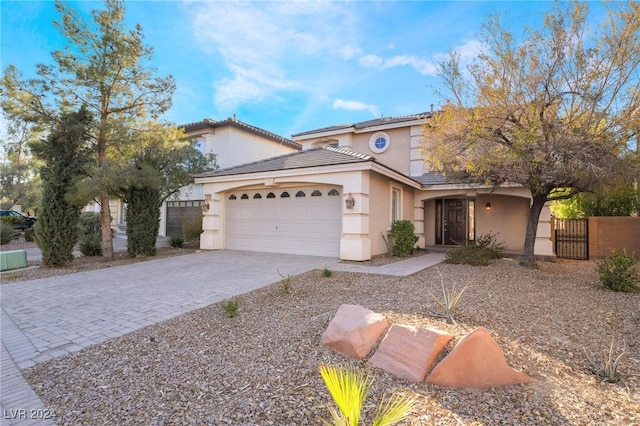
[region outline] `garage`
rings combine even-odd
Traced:
[[[199,220],[202,216],[201,200],[197,200],[195,201],[173,201],[167,202],[166,225],[166,235],[183,237],[184,225],[187,222],[193,222]]]
[[[338,188],[325,186],[282,188],[278,189],[233,191],[226,194],[226,249],[238,250],[259,251],[291,254],[303,254],[336,257],[340,256],[341,220],[341,194]]]

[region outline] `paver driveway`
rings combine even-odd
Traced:
[[[141,328],[238,294],[242,294],[280,280],[279,271],[286,276],[337,263],[337,259],[319,257],[233,251],[215,251],[161,259],[128,265],[0,286],[0,296],[2,308],[2,341],[20,369]]]

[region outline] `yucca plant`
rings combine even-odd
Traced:
[[[357,371],[353,368],[327,365],[320,365],[320,373],[338,409],[330,407],[331,421],[323,420],[324,425],[343,426],[358,426],[360,422],[360,416],[364,403],[373,383],[373,379],[361,372]],[[415,404],[415,400],[401,395],[395,395],[381,401],[372,424],[374,426],[383,426],[395,424],[407,418]]]
[[[461,299],[464,294],[471,284],[468,284],[459,291],[456,292],[454,284],[450,289],[446,289],[444,283],[444,279],[438,268],[437,270],[440,276],[442,290],[443,296],[442,301],[430,291],[428,291],[434,301],[438,306],[442,312],[438,312],[431,310],[432,315],[449,320],[454,324],[456,324],[454,317]]]
[[[585,349],[584,350],[585,354],[591,365],[590,371],[602,379],[610,383],[624,382],[622,380],[622,376],[618,370],[627,353],[626,346],[626,342],[623,341],[621,354],[615,355],[616,345],[616,340],[614,336],[608,351],[605,354],[603,364],[599,365],[594,362]]]
[[[283,290],[286,294],[290,294],[292,290],[292,284],[290,275],[284,276],[278,269],[277,272],[280,276],[282,278],[280,282],[281,286],[282,286]]]

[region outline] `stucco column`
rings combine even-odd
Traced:
[[[550,204],[546,203],[541,212],[537,229],[534,253],[536,256],[555,257],[553,249],[553,244],[551,238],[551,217]]]
[[[425,216],[424,207],[424,200],[421,200],[416,197],[414,199],[414,205],[413,209],[414,213],[412,222],[414,223],[415,229],[414,234],[418,237],[417,246],[423,248],[426,246],[426,241],[424,229],[424,220]]]
[[[371,259],[371,242],[369,232],[369,177],[368,172],[359,172],[349,176],[348,180],[343,185],[342,224],[342,236],[340,242],[340,258],[344,260],[362,261]],[[352,197],[354,200],[353,208],[347,209],[345,201],[348,197]]]
[[[221,224],[222,199],[219,194],[209,192],[210,188],[205,185],[205,199],[209,204],[209,210],[204,212],[203,213],[203,232],[200,237],[200,248],[204,250],[214,250],[223,248],[223,242]]]

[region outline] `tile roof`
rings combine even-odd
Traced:
[[[225,176],[275,171],[344,164],[374,161],[374,157],[363,154],[342,149],[325,146],[323,147],[318,147],[253,162],[231,167],[208,172],[194,176],[195,178]]]
[[[435,172],[427,172],[422,175],[418,177],[411,177],[416,181],[425,186],[438,185],[442,185],[452,183],[456,183],[449,180],[445,175]]]
[[[275,142],[280,143],[299,150],[302,150],[302,145],[294,141],[265,130],[248,124],[238,120],[234,117],[219,121],[217,121],[212,119],[206,118],[201,121],[180,125],[187,133],[205,129],[213,129],[228,126],[244,130],[248,132],[271,140]]]
[[[336,125],[294,134],[291,136],[294,137],[303,136],[318,133],[333,131],[335,130],[352,129],[356,130],[365,128],[398,123],[423,119],[430,117],[433,113],[425,112],[406,116],[388,117],[383,117],[375,119],[349,124]]]

